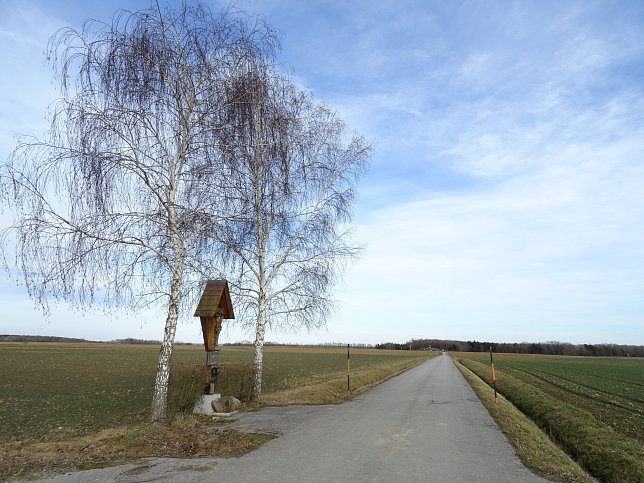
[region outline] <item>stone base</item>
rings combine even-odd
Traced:
[[[236,418],[232,418],[240,412],[238,411],[232,411],[234,412],[224,413],[219,413],[215,412],[212,417],[216,420],[236,420]]]
[[[212,402],[213,409],[217,413],[230,413],[236,411],[240,407],[241,403],[239,400],[232,396],[224,396]]]
[[[219,394],[206,394],[199,397],[196,402],[193,409],[193,413],[198,414],[202,414],[211,415],[216,414],[212,406],[213,401],[220,398],[222,396]]]

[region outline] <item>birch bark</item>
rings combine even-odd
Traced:
[[[170,294],[170,299],[164,332],[164,337],[158,360],[151,414],[151,421],[163,423],[167,421],[167,408],[170,368],[177,325],[182,295],[181,285],[183,270],[183,259],[181,259],[177,265],[174,272]]]

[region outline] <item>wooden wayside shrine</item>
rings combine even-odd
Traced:
[[[194,315],[196,317],[200,317],[204,341],[204,345],[207,352],[206,394],[213,394],[215,378],[219,372],[219,360],[218,339],[221,331],[223,319],[233,319],[235,318],[232,306],[228,285],[226,280],[208,280],[203,293]]]

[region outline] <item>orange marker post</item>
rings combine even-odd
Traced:
[[[350,398],[350,346],[351,345],[347,344],[347,398]]]
[[[494,389],[495,403],[499,404],[498,403],[498,399],[497,395],[495,373],[493,360],[492,349],[490,346],[489,353],[490,351],[490,356],[492,372],[492,376]]]

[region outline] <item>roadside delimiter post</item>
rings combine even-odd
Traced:
[[[347,344],[347,398],[350,398],[350,346],[351,345]]]
[[[496,382],[494,366],[492,350],[491,346],[489,350],[490,355],[492,374],[492,378],[494,386],[494,389],[495,403],[498,403],[498,400],[496,386]]]

